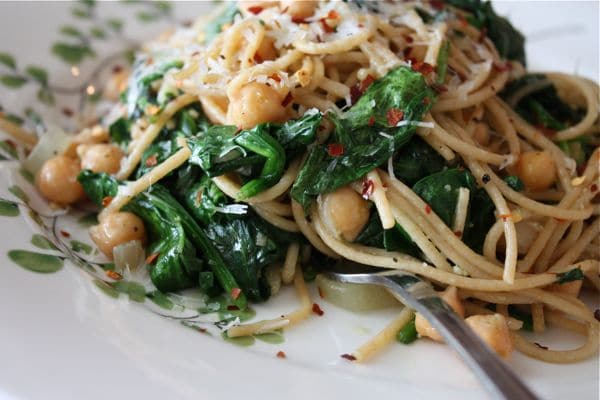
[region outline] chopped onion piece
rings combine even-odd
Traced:
[[[39,141],[33,149],[28,157],[22,164],[25,169],[35,175],[36,175],[46,161],[51,158],[63,153],[70,143],[73,136],[66,133],[60,128],[56,126],[50,125],[44,135],[41,136]]]
[[[352,311],[367,311],[391,307],[395,307],[400,306],[400,302],[388,292],[380,286],[375,285],[361,284],[343,283],[331,280],[319,273],[316,278],[316,283],[320,294],[324,300],[332,303],[342,308]]]
[[[141,243],[139,240],[135,240],[113,247],[113,256],[116,270],[120,272],[128,273],[137,271],[138,267],[144,263],[145,257],[145,253]]]

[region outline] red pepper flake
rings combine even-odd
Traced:
[[[158,257],[160,253],[156,252],[157,253],[153,253],[148,256],[145,261],[146,264],[150,265],[154,264],[154,263]]]
[[[284,99],[281,104],[283,107],[287,107],[292,101],[293,100],[293,96],[292,95],[289,91]]]
[[[403,50],[403,52],[404,58],[409,59],[411,54],[413,50],[413,47],[411,46],[408,47]]]
[[[72,235],[69,232],[62,230],[60,232],[63,237],[68,238]]]
[[[313,303],[312,309],[313,313],[317,314],[319,316],[323,316],[324,314],[324,312],[317,303]]]
[[[330,143],[332,144],[328,144],[328,148],[327,150],[329,155],[333,157],[338,157],[344,154],[344,147],[342,144],[338,143]]]
[[[413,40],[412,36],[408,35],[404,35],[403,37],[406,41],[408,43],[413,43],[414,39]]]
[[[466,28],[468,26],[468,22],[465,16],[461,14],[460,13],[457,17],[462,26]]]
[[[507,62],[501,63],[494,62],[493,65],[494,70],[501,72],[512,70],[512,65],[510,62],[506,61]]]
[[[444,1],[440,0],[431,0],[430,3],[431,7],[436,10],[443,10],[444,6]]]
[[[325,298],[322,290],[319,286],[318,289],[318,291],[319,297],[323,299]]]
[[[487,28],[485,27],[483,27],[480,31],[479,37],[478,37],[477,41],[480,43],[482,43],[486,37],[488,32]]]
[[[337,19],[339,18],[339,14],[334,10],[331,10],[328,12],[327,19]]]
[[[460,237],[458,238],[462,237],[463,232],[461,231],[454,231],[453,234],[454,232],[455,236]]]
[[[428,105],[430,104],[430,100],[429,97],[424,97],[422,101],[423,106],[424,105]]]
[[[355,361],[356,359],[356,357],[351,354],[342,354],[341,357],[347,360],[351,361]]]
[[[276,354],[277,357],[283,359],[287,358],[286,357],[286,353],[283,351],[278,351]]]
[[[594,316],[596,320],[600,321],[600,309],[596,309],[594,312]]]
[[[598,189],[598,188],[597,184],[593,184],[590,186],[590,190],[592,193],[597,191]]]
[[[356,85],[351,88],[350,91],[351,103],[355,105],[356,102],[369,87],[374,81],[376,79],[372,76],[367,74],[367,77]]]
[[[12,140],[10,139],[6,139],[4,142],[11,147],[11,148],[16,149],[17,147],[16,143]]]
[[[248,11],[255,15],[259,14],[263,11],[263,7],[257,6],[250,6],[252,7],[248,7]]]
[[[292,16],[292,22],[297,24],[301,24],[306,23],[306,20],[304,18],[300,17]]]
[[[207,329],[203,327],[198,326],[197,325],[196,330],[202,333],[206,333],[207,331]]]
[[[362,190],[361,194],[362,194],[363,199],[368,200],[374,191],[374,183],[372,180],[368,179],[368,180],[363,181]]]
[[[63,107],[61,111],[65,116],[70,118],[71,117],[74,115],[74,111],[71,109],[67,107]]]
[[[156,154],[154,154],[147,158],[145,163],[146,167],[152,167],[157,165],[158,163],[157,157]]]
[[[431,85],[431,88],[439,94],[439,93],[443,93],[448,91],[447,85],[434,83],[434,84]]]
[[[328,20],[325,18],[323,18],[319,21],[323,29],[326,33],[331,33],[335,32],[335,29],[328,24],[326,20]]]
[[[425,210],[426,214],[430,214],[432,211],[432,209],[430,205],[426,204],[425,206]]]
[[[360,23],[358,23],[358,27],[361,28],[365,27],[364,26],[364,24]]]
[[[393,127],[397,125],[399,122],[403,120],[404,116],[404,112],[396,108],[392,108],[387,111],[386,116],[388,124],[388,125]]]
[[[238,299],[242,291],[240,288],[235,287],[231,289],[231,298],[234,300]]]
[[[239,310],[239,307],[235,305],[228,305],[227,308],[227,310],[231,311],[235,311]]]
[[[365,79],[360,82],[360,86],[359,88],[361,92],[361,94],[365,92],[375,80],[375,78],[371,75],[369,73]]]
[[[113,198],[112,196],[107,196],[102,199],[102,205],[103,207],[107,207],[112,202]]]
[[[260,56],[258,52],[257,51],[254,55],[253,59],[256,64],[261,64],[263,61],[262,57]]]
[[[553,218],[559,223],[563,223],[567,221],[564,219],[554,217],[556,218]]]
[[[281,82],[281,78],[279,74],[275,73],[273,73],[273,74],[269,76],[269,78],[277,82]]]
[[[540,344],[536,342],[533,343],[537,346],[537,347],[541,349],[548,350],[548,347]]]
[[[434,69],[432,65],[425,62],[420,61],[416,61],[412,63],[411,64],[411,68],[415,71],[420,73],[424,75],[427,75],[433,72]]]
[[[508,214],[500,214],[499,216],[504,222],[508,221],[506,220],[512,217],[512,214],[510,213]]]
[[[375,123],[375,118],[372,116],[371,116],[368,121],[368,125],[371,126],[373,126]]]
[[[114,280],[120,280],[122,279],[122,275],[119,273],[115,271],[111,270],[107,270],[106,273],[107,276]]]
[[[355,104],[362,94],[360,90],[359,85],[354,85],[350,90],[350,92],[351,104]]]
[[[536,125],[535,128],[539,130],[543,134],[547,137],[549,138],[553,138],[556,134],[557,132],[554,130],[541,125]]]
[[[123,71],[123,67],[121,65],[117,64],[113,66],[112,71],[113,74],[117,74]]]

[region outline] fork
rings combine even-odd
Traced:
[[[521,399],[525,400],[538,398],[508,366],[472,331],[436,293],[430,283],[410,274],[396,270],[383,272],[347,274],[326,271],[325,276],[334,281],[359,284],[373,284],[383,286],[393,295],[406,305],[423,315],[445,340],[458,354],[470,368],[492,397],[498,399]]]

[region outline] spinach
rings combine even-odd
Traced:
[[[192,278],[191,272],[199,272],[198,264],[191,259],[191,251],[195,248],[202,252],[204,258],[216,280],[229,296],[236,287],[242,289],[242,293],[233,302],[241,309],[245,309],[247,300],[244,292],[247,288],[241,287],[236,281],[230,270],[239,266],[226,265],[221,254],[207,233],[196,222],[192,217],[162,185],[157,184],[135,197],[125,208],[140,216],[143,220],[153,239],[152,249],[159,254],[157,262],[152,271],[153,282],[160,284],[164,290],[177,290],[186,287],[189,282],[184,277]],[[192,247],[185,245],[188,239]]]
[[[578,280],[582,280],[584,279],[584,275],[581,269],[579,268],[575,268],[563,273],[561,273],[557,274],[557,283],[559,284],[563,284],[574,281]]]
[[[131,139],[130,128],[130,123],[124,118],[120,118],[109,126],[109,134],[112,142],[117,144],[123,147],[127,146]]]
[[[470,193],[469,209],[462,238],[463,242],[476,251],[480,251],[487,232],[495,221],[494,211],[495,207],[492,201],[484,190],[476,186],[475,178],[467,170],[451,169],[433,174],[422,179],[413,186],[413,191],[421,197],[442,220],[449,228],[454,224],[455,211],[458,198],[458,188],[463,187],[469,189]]]
[[[437,59],[436,68],[436,84],[442,84],[444,83],[447,71],[450,46],[450,41],[444,41],[439,51]]]
[[[105,173],[96,173],[89,170],[84,170],[79,173],[77,180],[82,186],[88,197],[97,205],[103,205],[103,200],[108,197],[113,197],[117,194],[119,182],[110,175]]]
[[[446,164],[444,158],[439,155],[435,150],[419,137],[415,135],[410,142],[400,149],[394,157],[393,162],[394,173],[396,177],[407,185],[411,186],[421,179],[427,176],[440,171],[444,168]]]
[[[313,142],[322,117],[321,113],[310,113],[296,120],[291,120],[281,125],[268,123],[258,125],[251,129],[239,131],[235,126],[212,126],[204,133],[188,142],[193,152],[189,162],[200,167],[209,176],[215,176],[244,167],[262,165],[262,169],[258,175],[242,186],[238,198],[242,199],[251,197],[263,191],[277,182],[283,173],[287,159],[294,157],[301,153],[309,144]]]
[[[500,55],[505,58],[518,61],[526,66],[525,45],[525,38],[508,20],[496,14],[492,6],[491,2],[479,0],[447,0],[446,3],[463,10],[472,14],[472,17],[468,18],[470,24],[480,29],[485,28],[488,36],[496,47]]]
[[[179,147],[176,142],[177,136],[170,140],[155,142],[146,149],[143,154],[139,165],[135,173],[136,179],[138,179],[150,171],[156,166],[163,162],[177,151]]]
[[[232,22],[234,18],[239,12],[236,2],[231,2],[228,7],[223,10],[223,12],[214,19],[207,24],[205,26],[203,31],[204,35],[204,39],[205,43],[209,43],[213,41],[216,36],[222,31],[222,27],[227,24]]]
[[[418,336],[415,323],[415,317],[413,316],[411,320],[403,327],[399,330],[396,337],[397,341],[398,341],[404,344],[409,344],[413,342],[418,339]]]
[[[508,186],[513,190],[519,192],[523,190],[524,188],[524,184],[521,179],[517,176],[511,175],[512,176],[508,176],[503,179]]]
[[[563,152],[575,160],[578,166],[581,166],[585,164],[593,152],[600,144],[600,134],[596,133],[594,135],[588,136],[581,136],[577,138],[566,141],[557,142]]]
[[[374,209],[367,224],[363,230],[356,239],[355,242],[374,247],[383,248],[389,251],[397,251],[417,257],[420,253],[419,249],[405,230],[397,223],[393,228],[385,230],[383,228],[378,213]]]
[[[147,105],[158,105],[157,95],[151,88],[152,83],[162,78],[167,71],[173,68],[182,68],[183,62],[179,60],[172,60],[157,64],[151,63],[149,57],[140,57],[135,62],[131,78],[129,79],[127,92],[123,95],[127,109],[127,117],[131,120],[139,118],[144,112]]]
[[[219,207],[224,207],[228,200],[224,193],[216,186],[208,176],[204,175],[200,180],[184,191],[180,192],[180,195],[186,208],[193,216],[197,220],[204,226],[210,224]]]
[[[415,127],[409,124],[400,127],[390,126],[402,119],[408,121],[420,121],[424,113],[428,112],[436,95],[427,85],[422,75],[406,67],[399,67],[371,84],[362,97],[346,112],[339,118],[329,113],[329,118],[336,125],[327,145],[318,145],[312,148],[298,175],[291,192],[292,197],[307,210],[317,195],[334,191],[338,188],[360,178],[370,171],[382,164],[400,148],[409,141],[415,131]],[[328,151],[332,145],[343,150],[342,155]],[[396,118],[400,112],[403,118]]]

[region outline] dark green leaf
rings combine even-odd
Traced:
[[[504,178],[505,183],[513,190],[519,192],[523,190],[524,188],[524,184],[518,176],[514,176],[512,175]]]
[[[136,14],[136,17],[139,21],[144,22],[150,22],[154,21],[159,18],[158,14],[151,13],[143,11],[141,11]]]
[[[391,109],[403,113],[403,121],[421,121],[423,115],[431,106],[436,95],[427,85],[422,75],[405,67],[399,67],[373,83],[362,97],[340,118],[328,115],[335,125],[335,129],[328,143],[343,146],[343,155],[329,154],[326,146],[315,146],[310,152],[295,182],[291,192],[293,198],[307,209],[317,195],[334,191],[338,188],[363,177],[367,173],[385,162],[400,148],[409,141],[415,131],[415,127],[410,124],[398,127],[389,126],[387,115]]]
[[[89,170],[82,170],[76,179],[81,183],[85,192],[90,199],[91,200],[98,205],[103,205],[103,200],[108,197],[112,197],[116,196],[118,189],[118,184],[117,180],[108,174],[104,173],[95,173]]]
[[[574,281],[578,280],[582,280],[584,279],[584,275],[581,269],[579,268],[575,268],[563,273],[561,273],[557,274],[557,283],[559,284],[563,284]]]
[[[439,51],[437,60],[436,73],[437,77],[436,78],[436,83],[440,84],[444,83],[447,71],[448,63],[448,59],[450,47],[450,41],[444,41]]]
[[[14,195],[25,203],[29,203],[29,198],[22,188],[16,185],[12,185],[8,190]]]
[[[23,77],[16,75],[1,75],[0,78],[0,83],[1,83],[5,86],[11,88],[18,88],[22,87],[26,82],[27,84],[27,79]]]
[[[76,252],[82,252],[86,254],[91,254],[91,253],[93,249],[90,245],[77,240],[71,240],[70,244],[71,246],[71,250],[75,251]]]
[[[394,158],[393,163],[394,173],[396,177],[407,185],[411,186],[421,179],[427,176],[440,171],[444,168],[446,164],[444,159],[435,150],[419,137],[415,136],[411,141],[398,151]]]
[[[109,126],[109,133],[112,142],[116,143],[121,146],[127,146],[131,139],[130,130],[130,125],[128,121],[124,118],[120,118]]]
[[[15,60],[13,56],[9,54],[4,52],[0,52],[0,64],[2,64],[12,69],[16,69],[16,64]]]
[[[1,141],[0,142],[0,149],[1,149],[14,159],[18,158],[17,150],[14,143],[8,140],[3,140]]]

